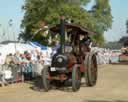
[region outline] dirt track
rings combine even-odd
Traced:
[[[99,71],[99,75],[97,85],[94,87],[90,87],[82,86],[80,90],[77,92],[71,92],[70,90],[66,90],[62,89],[63,90],[57,89],[53,89],[48,92],[43,92],[35,91],[30,88],[31,86],[31,84],[22,83],[17,84],[13,84],[6,87],[1,87],[0,90],[0,102],[128,102],[128,65],[103,65],[105,66],[100,66]]]

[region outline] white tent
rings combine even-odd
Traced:
[[[32,50],[35,48],[31,46],[32,45],[21,43],[10,43],[8,44],[0,44],[0,52],[2,55],[3,60],[5,61],[6,55],[10,53],[14,54],[16,51],[20,51],[18,52],[22,53],[27,50],[28,52],[28,50]]]

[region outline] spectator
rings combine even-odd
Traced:
[[[4,64],[4,61],[2,57],[2,54],[0,52],[0,65]]]
[[[19,64],[20,60],[20,53],[16,52],[13,57],[13,63],[15,64]]]
[[[5,63],[5,64],[9,64],[13,63],[13,57],[11,53],[10,54],[6,56]]]
[[[31,60],[31,53],[27,51],[25,51],[24,54],[26,59],[29,61]]]

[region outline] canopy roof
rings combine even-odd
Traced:
[[[90,34],[96,34],[96,33],[89,30],[79,25],[66,23],[65,26],[65,30],[66,28],[67,33],[73,32],[77,32],[75,33],[83,35]],[[58,24],[50,27],[50,31],[54,33],[60,33],[60,24]]]

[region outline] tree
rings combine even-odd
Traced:
[[[22,27],[32,27],[30,28],[38,27],[40,22],[43,20],[48,24],[53,24],[58,22],[58,18],[62,15],[67,17],[68,19],[69,17],[76,20],[77,17],[82,18],[83,15],[88,13],[86,11],[84,14],[84,9],[83,11],[80,7],[81,4],[85,4],[85,3],[90,0],[73,0],[75,1],[71,0],[26,0],[25,3],[24,7],[23,5],[23,10],[25,10],[25,15],[22,23]],[[75,21],[78,22],[78,21],[79,20]],[[79,16],[77,15],[80,14]],[[81,14],[81,17],[80,16]]]
[[[112,23],[112,19],[111,8],[109,2],[109,0],[96,0],[94,7],[93,5],[91,12],[90,10],[90,14],[94,17],[95,17],[96,21],[96,32],[99,33],[95,36],[94,37],[95,40],[98,41],[99,44],[102,45],[103,45],[104,39],[104,35],[103,37],[104,32],[108,30],[110,28],[111,28]]]
[[[112,19],[111,8],[109,2],[109,0],[96,0],[96,3],[93,7],[91,11],[91,13],[96,19],[97,26],[97,30],[98,32],[102,32],[106,31],[110,28],[111,28],[112,23]]]
[[[122,36],[119,41],[121,43],[125,46],[128,46],[128,36]],[[126,33],[128,33],[128,20],[126,20]]]
[[[119,42],[123,44],[124,46],[128,46],[128,36],[122,36],[124,37],[120,38]]]
[[[96,4],[95,5],[92,9],[91,12],[89,12],[85,9],[81,7],[83,6],[81,5],[86,6],[86,4],[90,2],[90,0],[25,0],[25,4],[23,7],[24,12],[25,10],[25,14],[21,25],[25,30],[24,35],[28,36],[28,37],[32,36],[32,32],[33,34],[38,28],[39,30],[41,21],[46,21],[44,22],[48,25],[59,23],[59,20],[60,16],[65,16],[67,20],[68,19],[72,19],[74,22],[74,23],[78,24],[98,33],[97,38],[96,35],[93,39],[95,40],[100,38],[101,39],[102,39],[100,43],[103,43],[103,39],[104,39],[102,34],[109,28],[111,27],[111,23],[112,19],[110,12],[111,11],[110,8],[108,1],[109,0],[96,0]],[[41,32],[39,33],[41,34],[36,36],[37,40],[41,40],[40,37],[40,36],[46,38],[42,35],[45,33]],[[96,41],[99,42],[99,40]],[[105,6],[102,6],[103,5]]]
[[[40,23],[42,20],[46,22],[46,24],[54,24],[59,23],[59,19],[62,15],[66,17],[66,19],[70,18],[71,19],[75,22],[74,23],[82,25],[88,28],[95,28],[93,22],[94,21],[93,19],[88,12],[82,8],[81,9],[81,5],[86,4],[90,1],[88,0],[26,0],[24,5],[23,8],[25,11],[24,19],[23,19],[22,23],[22,27],[26,28],[25,29],[25,33],[26,31],[28,36],[29,35],[35,32],[35,30],[39,29]],[[30,34],[28,33],[29,30]],[[38,38],[40,37],[35,37]],[[90,19],[91,17],[92,19]]]

